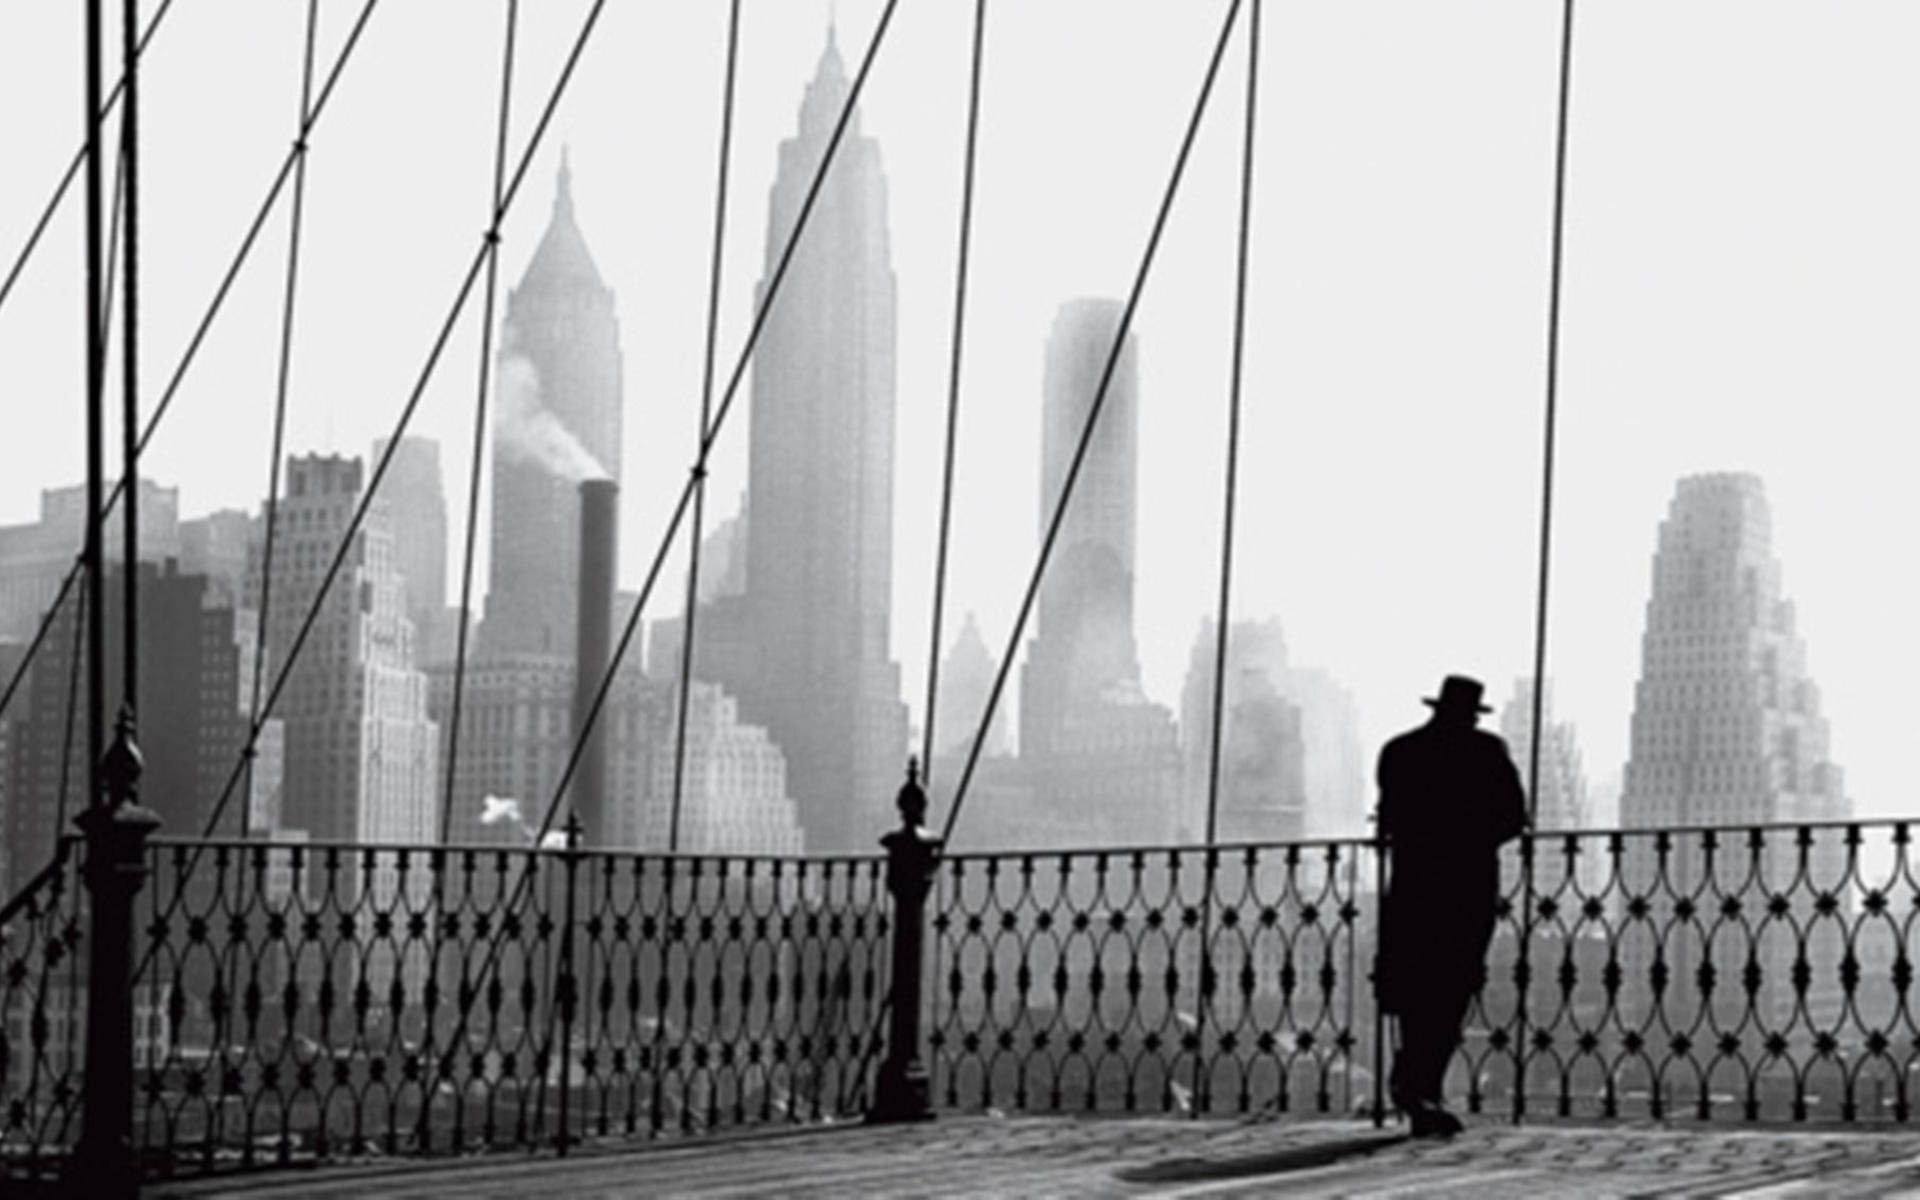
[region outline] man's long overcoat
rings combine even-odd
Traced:
[[[1378,765],[1380,831],[1389,843],[1391,875],[1383,903],[1376,985],[1383,1010],[1396,1013],[1446,997],[1463,999],[1484,983],[1484,960],[1494,921],[1498,889],[1498,847],[1524,828],[1524,791],[1503,739],[1482,729],[1433,722],[1396,737],[1383,748]]]

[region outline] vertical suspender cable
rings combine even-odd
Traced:
[[[101,108],[102,0],[86,0],[84,44],[85,48],[86,194],[85,235],[86,286],[84,303],[86,348],[86,424],[87,512],[99,514],[103,492],[104,442],[105,329],[101,301],[104,290],[101,131],[97,116]],[[104,742],[104,694],[103,531],[98,520],[88,521],[84,553],[86,584],[88,729],[87,741],[88,805],[104,805],[100,771]]]
[[[1053,510],[974,739],[942,831],[942,840],[950,843],[953,830],[1026,625],[1031,616],[1048,561],[1062,527],[1067,506],[1085,460],[1135,314],[1175,200],[1228,43],[1240,12],[1241,0],[1232,0],[1209,58],[1208,67],[1187,124],[1126,301],[1089,410],[1063,481],[1060,497]]]
[[[936,748],[936,714],[946,582],[948,566],[963,352],[976,164],[985,23],[987,0],[976,0],[974,17],[953,314],[943,468],[928,665],[925,724],[921,760],[924,785],[931,790]]]
[[[705,447],[711,417],[729,187],[729,170],[734,117],[740,13],[739,0],[730,0],[719,145],[702,384],[698,447]],[[681,644],[674,766],[668,845],[669,852],[677,852],[684,790],[685,753],[692,685],[706,475],[704,456],[694,468],[694,490],[689,545],[689,563]]]
[[[1196,1041],[1194,1092],[1196,1113],[1210,1107],[1211,1074],[1203,1069],[1204,1043],[1199,1041],[1210,1013],[1215,974],[1211,953],[1211,923],[1217,880],[1218,803],[1224,726],[1225,677],[1230,623],[1230,597],[1233,571],[1247,292],[1258,91],[1261,2],[1251,0],[1236,251],[1236,264],[1219,583],[1209,746],[1209,764],[1200,935],[1200,996],[1195,1005]]]
[[[123,711],[131,718],[138,709],[138,614],[137,610],[138,550],[138,503],[137,448],[139,426],[138,363],[138,221],[139,177],[138,0],[123,0],[121,25],[124,93],[120,129],[124,196],[122,284],[123,322],[121,343],[122,359],[121,475],[130,482],[124,497],[123,551]]]
[[[1547,326],[1542,465],[1542,488],[1528,779],[1528,825],[1531,830],[1538,812],[1540,755],[1544,704],[1553,502],[1563,274],[1564,225],[1574,31],[1574,0],[1563,0],[1559,60]],[[1524,986],[1517,998],[1519,1035],[1515,1040],[1516,1070],[1512,1116],[1517,1121],[1524,1116],[1528,998]],[[1523,850],[1521,858],[1523,896],[1522,933],[1518,962],[1525,964],[1530,951],[1534,903],[1532,854]]]
[[[265,673],[275,561],[286,408],[289,389],[299,265],[302,242],[305,185],[308,147],[305,132],[311,112],[314,53],[317,34],[318,0],[309,0],[305,25],[299,123],[294,149],[294,168],[287,261],[282,307],[273,428],[269,452],[270,464],[253,666],[249,706],[249,728],[258,722]],[[254,753],[248,746],[239,828],[242,839],[250,836]]]
[[[1210,731],[1209,764],[1205,840],[1210,847],[1217,839],[1217,816],[1223,739],[1225,683],[1233,568],[1245,334],[1245,318],[1253,192],[1261,7],[1260,0],[1252,0],[1242,147],[1237,250],[1221,548]]]
[[[487,236],[487,257],[473,434],[470,448],[468,489],[453,686],[448,722],[444,792],[438,838],[445,845],[451,831],[462,720],[482,466],[486,437],[497,293],[499,226],[504,185],[518,21],[518,0],[507,0],[496,124],[493,177]]]

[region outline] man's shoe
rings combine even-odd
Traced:
[[[1431,1101],[1420,1101],[1409,1111],[1411,1136],[1418,1138],[1449,1138],[1462,1132],[1464,1127],[1458,1118],[1438,1103]]]

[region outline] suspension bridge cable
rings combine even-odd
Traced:
[[[953,830],[1034,604],[1078,477],[1085,460],[1136,311],[1152,267],[1227,47],[1241,8],[1241,0],[1232,0],[1213,48],[1208,65],[1109,350],[1089,411],[1070,462],[1023,598],[942,831],[942,841],[950,844]]]
[[[139,424],[139,125],[138,0],[123,0],[121,25],[123,99],[121,121],[123,221],[121,232],[125,260],[121,263],[123,319],[121,335],[122,371],[121,474],[133,483],[124,496],[123,537],[123,597],[122,711],[131,718],[138,711],[138,521],[139,505],[136,431]]]
[[[102,0],[85,0],[85,49],[84,117],[87,127],[85,175],[85,241],[86,431],[85,436],[87,513],[100,513],[104,463],[104,413],[106,324],[100,304],[105,288],[103,275],[101,125],[94,117],[101,110]],[[86,598],[88,705],[87,769],[89,807],[105,803],[100,787],[104,734],[102,699],[104,693],[103,530],[99,520],[90,520],[85,527]]]
[[[276,557],[281,475],[303,229],[304,201],[307,166],[307,145],[304,135],[297,137],[294,146],[295,163],[281,316],[264,533],[249,710],[249,727],[258,722],[272,609],[272,585]],[[304,130],[311,108],[315,44],[317,39],[318,0],[308,0],[303,46],[298,128]],[[254,755],[245,757],[244,799],[238,827],[243,840],[251,834]]]
[[[931,795],[936,742],[936,714],[946,582],[948,571],[956,453],[969,267],[987,0],[976,0],[971,49],[967,117],[963,156],[961,206],[959,224],[942,478],[931,623],[925,722],[921,760],[922,780]]]
[[[704,446],[711,412],[717,350],[719,314],[729,188],[729,169],[734,118],[740,9],[739,0],[730,0],[723,91],[721,133],[717,168],[698,446]],[[706,482],[704,470],[695,477],[691,528],[689,535],[689,563],[683,624],[673,780],[668,843],[669,852],[677,851],[684,789],[685,749],[691,696]]]
[[[1527,822],[1529,835],[1538,815],[1540,754],[1544,708],[1559,370],[1567,168],[1574,39],[1574,0],[1564,0],[1559,51],[1545,363],[1541,510],[1529,753]],[[1517,1122],[1525,1113],[1528,996],[1523,982],[1517,1009],[1519,1034],[1514,1043],[1516,1082],[1513,1097],[1513,1116]],[[1522,841],[1523,911],[1519,963],[1527,964],[1533,929],[1534,896],[1531,841]]]
[[[1261,0],[1251,1],[1240,185],[1225,474],[1209,752],[1207,806],[1205,832],[1208,847],[1217,842],[1217,822],[1224,721],[1225,682],[1230,623],[1230,601],[1235,549],[1235,526],[1244,369],[1246,303],[1249,271],[1258,94]]]
[[[1224,476],[1221,552],[1210,729],[1204,880],[1200,928],[1201,965],[1200,995],[1194,1007],[1196,1038],[1211,1013],[1215,972],[1211,951],[1211,934],[1218,865],[1217,826],[1221,754],[1224,735],[1224,701],[1235,543],[1235,528],[1245,340],[1245,321],[1255,156],[1262,2],[1253,0],[1250,6],[1245,110],[1243,118],[1233,320],[1228,401],[1228,430]],[[1195,1061],[1194,1090],[1197,1110],[1204,1111],[1210,1103],[1212,1076]]]
[[[758,306],[720,404],[702,442],[697,459],[656,548],[655,556],[580,728],[574,731],[568,759],[532,840],[536,848],[547,835],[580,761],[586,739],[590,736],[664,564],[665,558],[678,536],[715,441],[724,428],[743,373],[795,253],[898,6],[898,0],[887,0],[788,236],[775,269],[762,290]],[[474,1004],[484,989],[477,987],[465,992],[455,1030],[447,1044],[452,1047],[461,1041]],[[491,938],[479,974],[484,980],[497,964],[505,923]],[[531,885],[531,872],[520,874],[507,901],[507,912],[516,913]],[[443,1054],[439,1068],[442,1080],[452,1072],[452,1056]]]
[[[5,303],[74,181],[80,174],[88,154],[88,144],[84,141],[74,154],[4,279],[0,284],[0,309],[4,309]],[[136,56],[142,54],[175,0],[162,0],[137,43]],[[104,122],[119,101],[126,82],[125,77],[117,81],[95,114],[96,122]]]
[[[84,592],[76,603],[75,618],[68,675],[68,687],[63,726],[60,780],[57,796],[57,815],[53,828],[56,844],[62,831],[67,827],[74,733],[78,698],[80,691],[86,621],[84,610]]]
[[[463,709],[482,466],[486,442],[488,399],[490,394],[500,238],[496,219],[490,220],[474,421],[469,462],[469,474],[453,684],[447,728],[446,774],[440,825],[440,842],[445,845],[451,827]],[[518,20],[518,0],[506,0],[501,73],[497,111],[490,213],[497,214],[501,207],[510,119]]]
[[[603,707],[620,664],[634,636],[651,591],[707,467],[707,461],[737,397],[738,388],[794,256],[900,0],[887,0],[842,108],[774,270],[768,278],[760,302],[698,456],[658,546],[655,558],[600,682],[581,729],[575,731],[567,762],[537,831],[536,842],[552,830],[554,818],[579,763],[586,742]]]
[[[457,323],[475,289],[501,223],[511,206],[527,167],[543,139],[556,108],[572,78],[582,52],[598,22],[607,0],[595,0],[547,99],[546,104],[524,150],[513,179],[493,213],[493,219],[467,269],[433,341],[426,360],[398,416],[304,616],[277,672],[260,714],[250,726],[240,762],[230,772],[202,837],[209,836],[237,784],[247,750],[252,748],[292,674],[300,654],[317,623],[328,596],[351,552],[397,448],[424,396]]]
[[[136,446],[136,454],[144,454],[174,399],[292,173],[296,153],[289,152],[254,217],[157,404],[147,418]],[[320,90],[310,118],[302,132],[302,140],[309,140],[379,0],[366,0]],[[0,717],[4,714],[44,639],[53,615],[51,609],[43,615],[27,651],[0,701]],[[93,505],[94,518],[89,531],[106,522],[130,483],[124,476],[118,480],[103,502]],[[73,586],[82,568],[77,561],[62,581],[58,594],[63,597]]]

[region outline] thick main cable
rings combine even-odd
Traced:
[[[941,834],[942,841],[951,845],[952,833],[1027,624],[1078,477],[1085,460],[1130,328],[1175,200],[1228,43],[1240,12],[1241,0],[1232,0],[1211,54],[1207,68],[1120,319],[1087,416],[1039,550],[1038,556],[1000,664]]]
[[[721,133],[718,157],[703,368],[698,446],[704,446],[711,413],[716,358],[729,186],[729,170],[734,119],[740,15],[739,0],[730,0],[723,91]],[[668,851],[677,851],[684,789],[685,749],[692,687],[706,480],[704,470],[695,479],[685,607],[681,635],[681,656]]]
[[[489,235],[473,434],[470,447],[469,474],[453,684],[447,727],[446,767],[439,839],[445,845],[451,828],[458,764],[468,646],[482,469],[492,377],[493,342],[497,295],[499,237],[496,222]],[[506,0],[500,87],[497,112],[490,213],[498,213],[503,193],[518,26],[518,0]]]
[[[139,424],[139,101],[138,0],[123,0],[121,21],[123,102],[121,115],[122,229],[121,297],[123,307],[122,352],[121,475],[134,483],[125,494],[123,519],[122,710],[131,721],[138,709],[138,524],[139,504],[136,430]]]
[[[0,281],[0,309],[4,308],[5,302],[22,273],[74,181],[80,174],[88,155],[88,145],[84,142],[75,152],[10,268],[4,281]],[[136,56],[143,54],[174,1],[162,0],[141,36],[136,49]],[[105,98],[96,114],[96,123],[105,121],[119,101],[126,82],[124,75]]]
[[[976,0],[971,48],[967,120],[963,156],[962,184],[951,338],[945,435],[929,650],[926,713],[921,760],[924,787],[931,789],[936,748],[936,714],[953,502],[968,282],[970,275],[971,237],[987,0]]]

